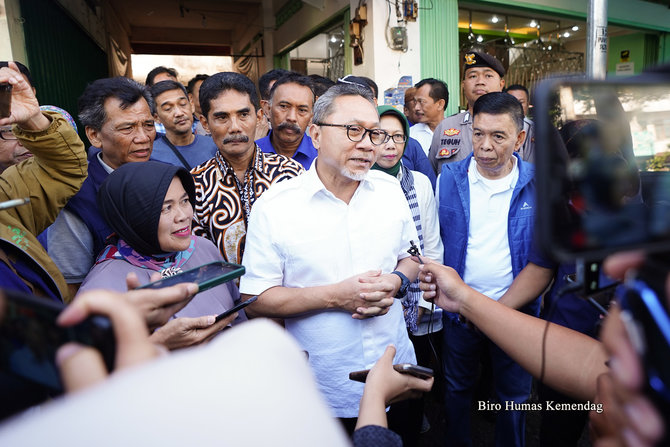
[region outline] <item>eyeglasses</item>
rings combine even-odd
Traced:
[[[0,139],[7,141],[10,141],[17,140],[17,138],[13,133],[11,129],[12,128],[7,128],[3,129],[0,129]]]
[[[403,134],[397,133],[399,134],[389,135],[389,138],[393,140],[394,143],[400,144],[404,144],[407,140],[407,136]]]
[[[347,128],[347,136],[351,142],[361,142],[367,133],[373,145],[379,145],[383,144],[389,140],[390,136],[388,133],[380,129],[368,129],[362,126],[358,125],[332,124],[326,123],[314,123],[319,126],[338,127]]]

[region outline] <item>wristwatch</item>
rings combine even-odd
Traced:
[[[395,298],[404,298],[407,293],[408,290],[410,285],[410,282],[406,275],[401,272],[396,270],[390,273],[398,276],[401,280],[401,284],[395,296]]]

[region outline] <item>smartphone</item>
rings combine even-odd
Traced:
[[[88,318],[79,324],[71,327],[61,327],[56,324],[57,317],[65,307],[64,304],[16,291],[0,290],[0,370],[44,386],[60,394],[63,389],[55,362],[56,351],[64,344],[71,341],[94,347],[101,353],[108,370],[113,368],[115,352],[115,339],[111,323],[107,317],[95,315]]]
[[[258,299],[258,296],[254,296],[249,299],[245,301],[239,303],[231,308],[220,314],[215,318],[215,322],[218,322],[223,319],[246,307],[254,302]]]
[[[660,117],[670,116],[670,82],[652,73],[623,80],[607,81],[556,79],[541,82],[535,91],[536,147],[543,149],[536,151],[536,183],[538,199],[536,213],[536,234],[546,253],[562,263],[580,259],[593,262],[620,250],[643,249],[650,251],[666,251],[670,249],[670,158],[668,148],[670,141]]]
[[[417,377],[421,379],[426,379],[430,378],[434,376],[434,371],[429,368],[407,363],[397,364],[392,367],[397,371],[404,374],[409,374],[413,376]],[[365,382],[368,374],[370,370],[362,370],[349,373],[349,379],[354,381]]]
[[[180,283],[191,282],[198,284],[200,293],[223,283],[242,276],[245,272],[245,267],[241,265],[220,261],[216,261],[190,270],[185,271],[176,275],[169,277],[138,287],[138,289],[150,288],[155,289],[172,286]]]
[[[0,83],[0,118],[5,118],[11,116],[11,103],[12,85],[8,83]]]

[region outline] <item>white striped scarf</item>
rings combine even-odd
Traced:
[[[401,187],[408,203],[418,235],[419,241],[419,248],[423,254],[424,247],[420,211],[412,172],[401,163],[401,169],[402,177],[400,180]],[[415,282],[411,283],[406,296],[403,302],[405,321],[408,328],[413,332],[417,331],[418,309],[418,303],[421,296],[418,278]]]

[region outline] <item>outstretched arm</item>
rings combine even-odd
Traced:
[[[474,324],[497,345],[531,374],[557,390],[578,399],[589,400],[594,398],[596,393],[596,383],[598,376],[608,370],[606,365],[607,355],[601,343],[583,334],[561,326],[553,324],[515,310],[495,301],[467,286],[453,269],[434,262],[430,261],[420,267],[421,288],[427,301],[434,300],[435,304],[448,311],[459,313]]]

